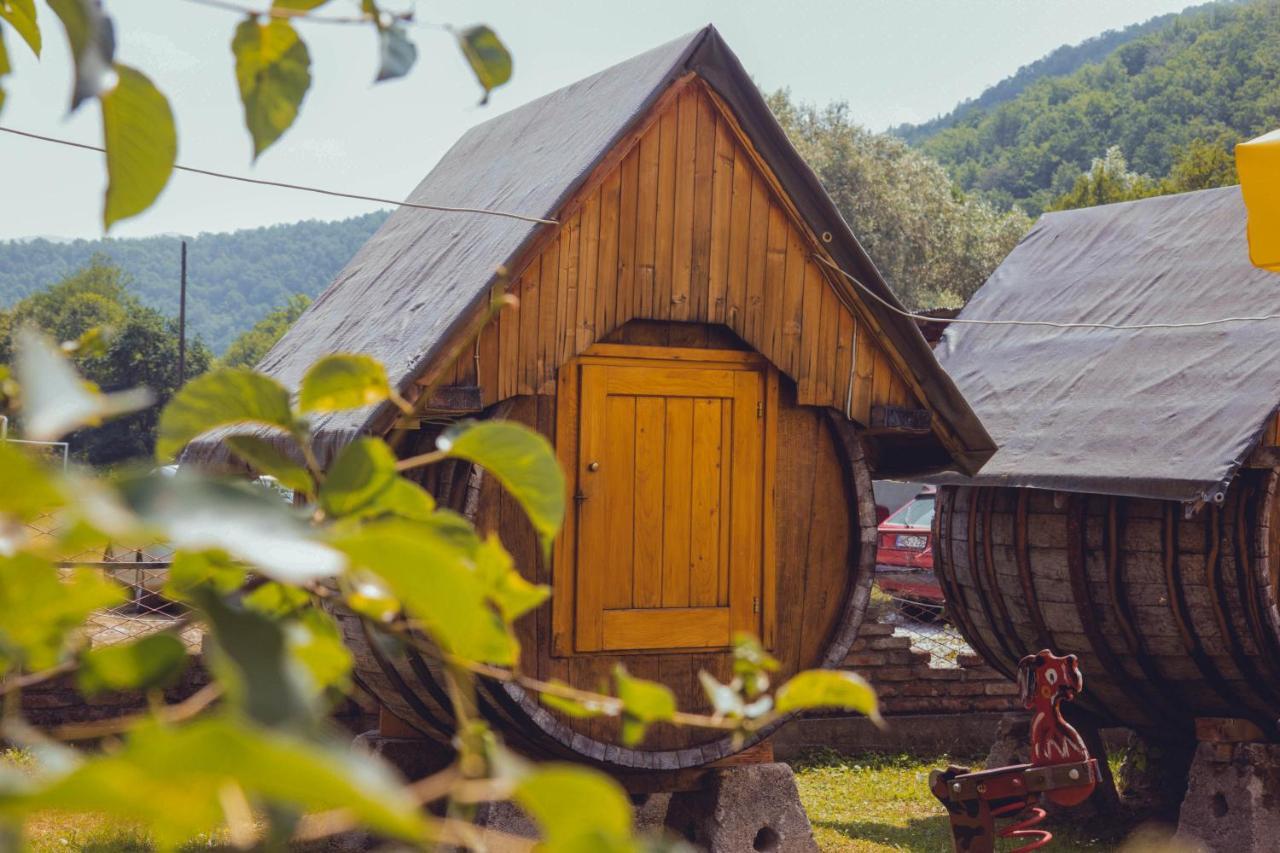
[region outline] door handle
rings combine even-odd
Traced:
[[[598,471],[600,467],[600,463],[597,461],[593,461],[588,464],[587,468],[589,472],[594,472]]]

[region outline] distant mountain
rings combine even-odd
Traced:
[[[912,144],[919,144],[942,130],[962,123],[976,112],[987,111],[1018,96],[1031,84],[1043,78],[1070,74],[1087,64],[1099,61],[1126,43],[1167,26],[1180,16],[1241,0],[1216,0],[1211,3],[1188,8],[1181,13],[1170,13],[1116,30],[1109,30],[1075,45],[1062,45],[1040,59],[1021,67],[1012,75],[989,87],[977,97],[963,101],[949,113],[919,124],[903,124],[888,131]]]
[[[296,293],[315,298],[389,215],[381,211],[334,222],[307,221],[225,233],[206,233],[188,239],[188,296],[187,313],[189,334],[197,335],[216,353],[221,354],[234,338]],[[153,237],[63,241],[40,238],[0,242],[0,307],[7,307],[27,295],[59,281],[84,266],[94,254],[103,253],[125,270],[130,278],[130,289],[147,305],[173,317],[178,313],[180,238],[166,235]]]
[[[1254,0],[1194,7],[1120,44],[1067,74],[1026,76],[1017,95],[982,106],[962,107],[927,134],[917,133],[918,147],[944,165],[961,188],[1003,206],[1018,204],[1034,216],[1070,190],[1080,175],[1114,146],[1133,171],[1160,180],[1179,168],[1194,168],[1207,143],[1227,154],[1236,142],[1280,125],[1280,5],[1280,0]]]

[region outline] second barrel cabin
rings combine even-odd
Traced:
[[[349,350],[378,357],[417,409],[410,419],[387,406],[324,416],[312,425],[322,461],[357,435],[399,433],[404,455],[430,450],[442,425],[463,417],[504,418],[528,425],[552,439],[568,480],[570,513],[548,562],[518,507],[483,470],[454,462],[426,469],[426,485],[439,499],[500,536],[528,577],[553,587],[552,603],[519,623],[524,672],[592,689],[617,665],[672,686],[683,709],[706,710],[699,670],[729,679],[731,637],[740,630],[757,634],[789,672],[843,663],[866,607],[876,552],[871,476],[978,467],[994,447],[911,322],[893,312],[896,301],[819,184],[786,139],[748,75],[715,31],[707,27],[477,126],[461,138],[409,197],[414,203],[509,211],[539,220],[402,208],[395,212],[259,365],[292,386],[316,358]],[[723,734],[656,727],[639,748],[621,746],[616,720],[577,720],[557,715],[515,685],[483,684],[480,705],[514,745],[534,754],[583,758],[622,768],[667,769],[705,765],[742,748]],[[357,654],[357,674],[393,718],[439,744],[449,744],[453,723],[434,666],[411,652],[390,657],[350,621],[349,641]],[[494,297],[504,289],[520,301],[470,339]],[[209,440],[192,446],[187,460],[217,462],[223,449]]]
[[[976,651],[1012,676],[1022,655],[1044,647],[1079,654],[1088,687],[1078,701],[1099,723],[1131,726],[1155,737],[1188,737],[1196,717],[1244,717],[1275,739],[1280,691],[1280,612],[1277,608],[1280,549],[1280,443],[1276,412],[1280,399],[1280,364],[1268,354],[1280,325],[1280,278],[1250,266],[1241,188],[1229,187],[1045,215],[968,304],[935,351],[995,436],[1001,448],[975,478],[939,490],[934,559],[953,615]]]

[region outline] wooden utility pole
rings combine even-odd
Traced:
[[[184,239],[181,243],[180,294],[178,322],[179,330],[178,353],[178,388],[185,383],[185,323],[187,276],[187,244]]]

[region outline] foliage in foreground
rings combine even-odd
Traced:
[[[537,681],[521,673],[514,622],[545,602],[550,590],[526,581],[497,537],[484,537],[403,473],[450,458],[482,465],[516,498],[548,550],[565,516],[565,482],[546,439],[518,425],[497,421],[458,424],[443,433],[434,452],[402,460],[379,438],[358,438],[323,471],[310,451],[310,416],[389,400],[409,415],[414,409],[389,386],[383,366],[362,355],[333,355],[314,364],[295,395],[269,377],[243,368],[221,368],[196,378],[174,395],[159,416],[157,459],[166,462],[190,441],[215,429],[231,429],[227,445],[248,465],[300,493],[300,507],[235,481],[180,470],[175,476],[120,471],[109,482],[83,471],[53,472],[8,444],[0,443],[0,481],[23,486],[0,491],[0,670],[7,707],[0,736],[31,754],[32,767],[0,777],[0,829],[12,836],[37,816],[101,814],[135,827],[164,850],[218,834],[237,847],[324,838],[357,826],[420,849],[439,842],[479,848],[484,843],[459,815],[480,800],[512,799],[539,824],[547,851],[637,851],[629,800],[615,781],[584,766],[530,763],[503,748],[500,735],[471,713],[476,678],[498,679],[539,693],[548,705],[571,716],[620,716],[625,742],[636,746],[652,724],[702,725],[742,739],[782,715],[812,708],[850,708],[878,717],[875,694],[856,674],[830,670],[801,672],[771,693],[770,674],[778,665],[751,636],[736,638],[731,684],[702,675],[715,712],[708,717],[680,712],[668,687],[616,670],[609,694]],[[350,686],[352,661],[330,612],[341,606],[358,616],[378,643],[389,649],[410,646],[441,664],[457,722],[456,761],[441,773],[408,786],[376,757],[355,755],[325,722],[327,710]],[[103,543],[159,537],[176,547],[164,595],[187,609],[170,630],[114,647],[86,649],[82,627],[94,611],[120,602],[121,589],[91,569],[66,565],[63,556]],[[133,390],[105,394],[83,382],[58,346],[37,331],[19,329],[13,375],[5,380],[27,436],[44,441],[149,405],[150,395]],[[22,721],[21,689],[72,671],[85,696],[106,690],[155,690],[175,678],[188,661],[178,633],[197,622],[205,628],[212,683],[186,700],[166,706],[157,694],[147,713],[46,733]],[[54,538],[30,538],[25,522],[52,512],[64,522]],[[445,801],[456,807],[437,818],[422,807]],[[104,737],[100,752],[70,745]]]

